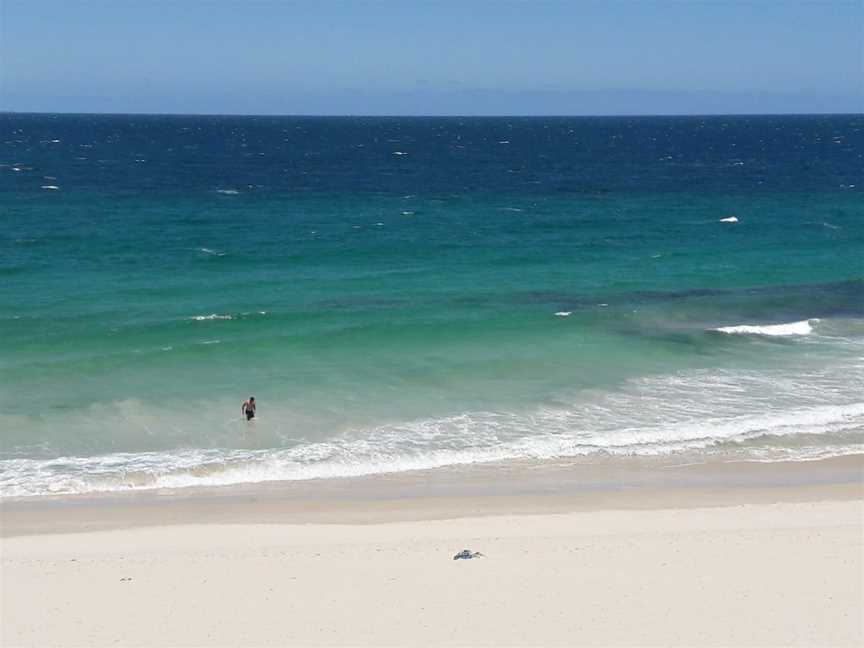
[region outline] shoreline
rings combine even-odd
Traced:
[[[804,462],[738,462],[677,465],[640,459],[631,461],[486,464],[475,466],[359,477],[289,482],[270,482],[219,487],[0,499],[0,537],[80,532],[184,524],[368,524],[540,513],[563,513],[611,510],[653,510],[762,504],[864,499],[864,454]]]

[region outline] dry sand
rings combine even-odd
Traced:
[[[503,514],[508,498],[495,498],[495,515],[439,519],[440,505],[425,516],[423,499],[409,499],[396,506],[411,509],[410,520],[343,524],[329,522],[196,522],[193,501],[187,502],[190,523],[31,535],[8,535],[2,541],[2,646],[397,645],[804,645],[809,646],[864,645],[864,502],[859,484],[817,489],[821,501],[793,494],[772,503],[765,496],[730,506],[681,505],[679,492],[672,508],[617,508],[559,513],[549,511],[548,497],[535,497],[535,514]],[[453,561],[453,554],[464,548],[481,551],[486,557]],[[531,508],[524,498],[513,503],[513,511]]]

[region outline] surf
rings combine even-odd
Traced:
[[[852,363],[845,366],[794,373],[755,371],[691,371],[632,379],[614,389],[585,391],[573,395],[568,403],[555,406],[546,405],[524,410],[474,410],[443,416],[332,429],[324,434],[312,434],[301,418],[277,404],[268,404],[267,415],[252,428],[235,416],[224,420],[177,411],[168,415],[141,402],[124,402],[115,419],[103,409],[114,439],[140,439],[142,430],[153,445],[169,446],[154,450],[34,457],[31,452],[0,460],[0,497],[14,497],[169,488],[225,486],[235,484],[351,477],[504,462],[649,457],[694,462],[720,460],[799,461],[864,452],[864,365]],[[65,421],[69,430],[88,425],[90,415]],[[215,447],[193,447],[197,440],[214,442]],[[191,409],[204,412],[214,407],[196,403]]]

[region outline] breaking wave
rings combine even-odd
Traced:
[[[813,332],[813,325],[819,322],[818,318],[789,323],[770,325],[743,325],[720,327],[712,330],[726,334],[756,335],[769,336],[785,336],[808,335]]]

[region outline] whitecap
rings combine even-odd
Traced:
[[[727,334],[761,335],[766,336],[780,336],[809,335],[813,330],[812,324],[820,322],[817,318],[789,323],[770,325],[743,325],[720,327],[711,330]]]
[[[217,193],[225,195],[236,195],[240,193],[240,191],[235,189],[217,189],[216,192]]]
[[[208,315],[198,315],[190,317],[189,319],[198,321],[219,320],[231,320],[235,318],[230,315],[225,315],[213,313]]]
[[[198,250],[207,254],[215,256],[225,256],[225,252],[204,247],[198,248]]]
[[[393,155],[402,156],[407,155],[407,152],[399,151],[395,151],[392,153]]]
[[[59,190],[60,188],[59,186],[55,185],[42,185],[41,188],[47,190]]]
[[[567,317],[571,315],[573,311],[559,311],[555,313],[555,316],[560,317]]]
[[[719,222],[726,223],[735,223],[739,222],[739,219],[735,216],[731,216],[729,217],[721,218]]]

